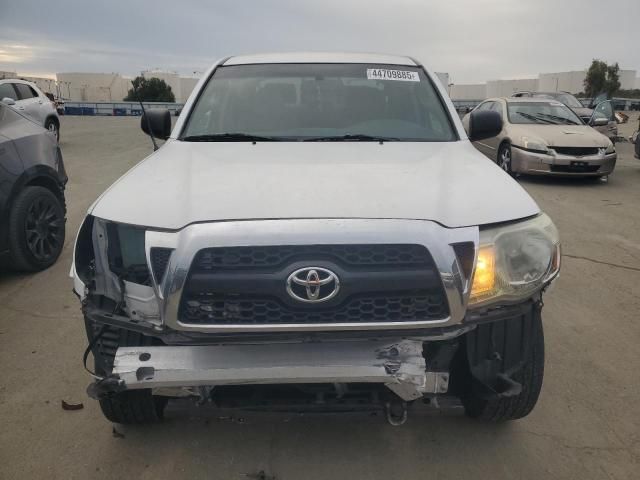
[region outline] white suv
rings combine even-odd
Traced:
[[[59,141],[60,135],[60,122],[55,104],[33,83],[24,80],[14,79],[4,79],[0,81],[0,100],[4,103],[12,107],[42,126],[54,134]]]
[[[108,419],[124,424],[159,420],[168,397],[190,396],[222,406],[341,410],[384,409],[392,425],[404,422],[410,404],[461,401],[470,416],[495,421],[519,419],[532,411],[543,383],[544,346],[541,316],[543,292],[559,272],[559,236],[552,222],[515,180],[478,152],[470,142],[496,135],[502,128],[502,118],[494,111],[472,111],[468,136],[440,81],[411,58],[384,55],[304,53],[232,57],[215,64],[199,82],[172,130],[169,111],[148,110],[141,119],[143,130],[167,142],[113,185],[93,204],[77,236],[72,271],[74,290],[81,300],[89,342],[95,358],[95,381],[89,390]]]

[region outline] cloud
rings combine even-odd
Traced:
[[[233,54],[269,51],[328,50],[375,51],[413,55],[435,71],[448,71],[455,83],[470,83],[553,71],[583,69],[595,57],[619,62],[623,69],[640,69],[636,42],[640,3],[636,0],[614,0],[605,5],[599,0],[452,0],[435,2],[428,0],[338,0],[200,1],[194,0],[145,2],[87,2],[80,0],[58,0],[53,4],[46,2],[0,0],[0,70],[75,71],[115,72],[130,75],[149,68],[169,69],[185,74],[204,70],[217,58]]]

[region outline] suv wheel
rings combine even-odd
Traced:
[[[113,423],[126,424],[141,424],[154,423],[162,420],[164,411],[168,401],[167,397],[153,396],[151,389],[142,389],[138,390],[131,390],[113,394],[99,400],[100,407],[104,416]],[[95,370],[98,375],[106,375],[110,373],[113,367],[113,362],[117,348],[123,346],[148,346],[156,344],[152,338],[139,333],[121,329],[115,327],[107,326],[102,336],[96,343],[93,349],[93,353],[95,360]],[[97,334],[99,327],[85,319],[89,341]]]
[[[501,146],[499,150],[497,159],[497,163],[504,171],[513,176],[512,163],[512,157],[511,146],[505,143]]]
[[[15,269],[25,271],[38,271],[46,269],[57,260],[63,248],[65,237],[65,209],[63,201],[45,187],[32,186],[26,188],[18,194],[11,208],[9,216],[9,237],[10,259],[12,265]]]
[[[512,378],[522,385],[521,394],[509,397],[501,397],[495,396],[485,397],[478,393],[472,393],[462,398],[466,414],[470,417],[491,422],[500,422],[519,419],[528,415],[533,409],[538,399],[542,387],[544,370],[544,338],[541,317],[538,313],[534,318],[534,338],[528,356],[525,360],[521,370]]]
[[[54,118],[48,118],[45,123],[45,128],[49,131],[55,135],[57,141],[61,140],[60,139],[60,130],[59,125],[56,119]]]

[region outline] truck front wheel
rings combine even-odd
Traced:
[[[473,379],[475,389],[471,388],[469,393],[462,398],[466,414],[470,417],[481,420],[493,422],[500,422],[519,419],[528,415],[533,409],[538,399],[542,387],[544,370],[544,338],[540,310],[536,310],[528,321],[532,322],[530,330],[531,334],[530,344],[525,350],[522,366],[518,372],[512,375],[512,380],[520,384],[521,388],[519,394],[507,396],[494,393],[488,393],[484,388],[478,388],[477,380]]]
[[[163,418],[163,412],[167,402],[166,397],[161,397],[153,396],[150,389],[143,389],[141,390],[132,390],[114,394],[104,398],[99,401],[102,412],[105,417],[113,423],[128,424],[138,424],[153,423],[159,421]]]
[[[159,422],[163,417],[163,413],[168,400],[166,397],[152,395],[151,389],[140,389],[111,394],[98,400],[104,416],[112,422],[123,424],[141,424]],[[119,346],[146,346],[158,344],[153,338],[142,334],[110,326],[106,326],[100,338],[96,343],[92,351],[95,359],[95,370],[98,375],[107,375],[111,372],[116,351]],[[97,335],[101,328],[92,321],[85,319],[89,341]]]

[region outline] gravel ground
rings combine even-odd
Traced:
[[[520,181],[558,225],[563,241],[563,271],[552,292],[545,299],[544,319],[547,353],[545,384],[536,410],[524,420],[499,426],[476,423],[454,411],[441,413],[426,410],[413,413],[404,427],[393,428],[378,416],[292,415],[225,412],[178,403],[170,407],[165,423],[150,427],[118,427],[118,436],[99,412],[97,403],[87,398],[84,390],[90,379],[80,364],[86,341],[78,305],[68,277],[74,235],[87,208],[107,186],[151,151],[149,140],[140,132],[137,118],[62,118],[62,147],[69,175],[67,240],[62,257],[52,269],[35,275],[0,274],[0,365],[4,368],[0,385],[0,478],[27,478],[174,478],[256,478],[297,479],[483,478],[638,479],[640,452],[640,359],[640,161],[633,158],[631,144],[620,143],[618,165],[608,182],[585,180],[525,179]],[[81,411],[64,411],[60,401],[85,404]],[[638,124],[636,113],[624,131]]]

